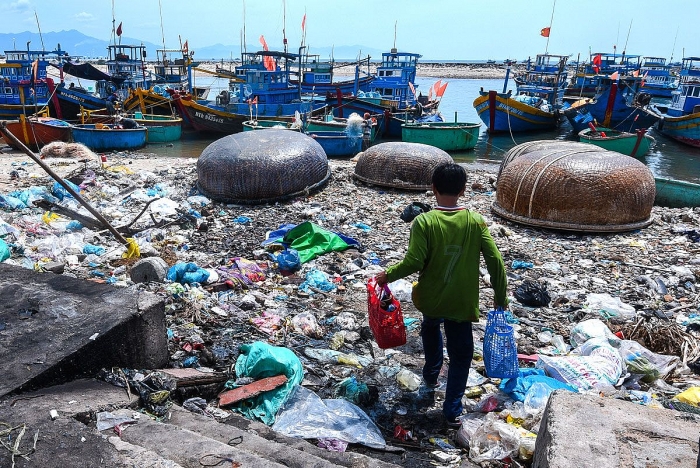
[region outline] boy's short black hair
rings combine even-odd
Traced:
[[[456,196],[466,187],[467,174],[463,167],[454,163],[443,163],[435,168],[432,175],[432,184],[434,185],[437,192],[443,195],[451,195]]]

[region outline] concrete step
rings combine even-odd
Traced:
[[[168,468],[201,468],[200,460],[206,455],[212,455],[235,461],[247,467],[305,467],[322,468],[338,466],[348,467],[385,468],[398,466],[362,454],[330,452],[319,448],[306,441],[287,437],[273,431],[266,425],[234,415],[226,425],[173,405],[171,419],[163,424],[141,414],[137,424],[125,426],[120,438],[109,430],[98,432],[94,426],[95,414],[101,410],[132,416],[139,398],[133,395],[129,399],[125,389],[96,380],[78,380],[70,383],[0,399],[0,421],[15,427],[26,427],[20,446],[21,451],[30,452],[34,435],[38,430],[36,449],[27,460],[16,458],[16,468],[40,466],[94,466]],[[12,466],[9,452],[0,448],[0,467]],[[51,410],[56,410],[59,416],[53,421],[50,415]],[[13,435],[14,441],[18,434],[18,429]],[[213,461],[221,460],[208,457]]]
[[[114,287],[51,273],[41,273],[2,263],[0,267],[0,326],[0,361],[3,367],[3,375],[0,379],[0,397],[9,393],[48,386],[72,380],[78,376],[92,376],[102,367],[150,368],[154,370],[168,363],[167,340],[163,300],[153,294]]]

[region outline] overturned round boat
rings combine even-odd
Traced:
[[[527,143],[514,147],[505,156],[500,169],[497,185],[497,198],[492,207],[492,211],[503,218],[526,225],[556,229],[586,232],[618,232],[632,230],[648,226],[652,222],[651,211],[655,196],[655,183],[651,171],[641,162],[628,156],[579,143],[547,141]]]
[[[228,203],[259,204],[284,200],[322,187],[331,176],[327,158],[321,146],[309,136],[295,132],[259,131],[257,132],[244,132],[224,137],[212,143],[204,149],[197,163],[198,187],[201,193],[214,200]]]
[[[355,167],[354,177],[359,180],[374,185],[411,190],[427,190],[431,188],[431,183],[433,170],[440,164],[453,162],[452,157],[444,151],[433,146],[416,143],[394,142],[389,142],[375,145],[360,154]]]

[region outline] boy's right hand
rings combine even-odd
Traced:
[[[388,282],[388,280],[387,275],[385,271],[381,271],[376,277],[377,284],[380,286],[382,286]]]

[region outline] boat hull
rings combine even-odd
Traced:
[[[473,149],[478,142],[480,123],[467,123],[437,122],[435,123],[412,123],[402,125],[402,142],[421,143],[431,145],[447,151],[463,151]]]
[[[659,206],[672,207],[696,207],[700,206],[700,184],[696,184],[688,182],[662,178],[655,178],[656,194],[654,204]]]
[[[38,149],[45,145],[54,141],[62,141],[67,142],[71,140],[71,128],[69,123],[61,120],[45,117],[29,118],[16,121],[10,121],[6,122],[7,129],[19,140],[31,149]],[[3,134],[2,137],[8,145],[19,150],[13,141],[12,141]]]
[[[494,91],[480,92],[480,96],[476,98],[473,104],[478,114],[490,133],[515,132],[527,132],[549,130],[557,127],[559,122],[558,114],[553,112],[546,112],[510,98],[510,94],[505,94]]]
[[[180,139],[182,134],[182,119],[178,117],[147,114],[136,113],[132,115],[128,115],[128,118],[132,119],[140,126],[147,128],[147,143],[160,143],[176,141]],[[115,117],[99,113],[88,113],[84,123],[92,123],[115,124]]]
[[[657,122],[655,129],[663,134],[680,142],[695,147],[700,147],[700,113],[696,113],[678,117],[665,116]]]
[[[362,147],[362,135],[351,135],[345,132],[323,131],[306,132],[307,134],[321,145],[328,157],[350,157],[355,155],[361,151]]]
[[[595,133],[589,128],[579,131],[579,138],[581,142],[592,144],[608,150],[635,157],[641,157],[647,154],[654,140],[651,136],[647,135],[643,130],[639,130],[638,133],[619,132],[605,127],[597,127]],[[606,135],[602,137],[602,132]]]
[[[99,124],[81,124],[72,126],[72,136],[74,141],[80,143],[84,144],[94,151],[121,150],[128,150],[139,149],[146,145],[147,139],[147,130],[145,127],[134,129],[118,129],[108,126],[103,126],[106,128],[98,128]]]
[[[90,94],[84,93],[66,88],[64,84],[59,84],[56,88],[55,94],[60,108],[60,114],[52,100],[52,111],[53,115],[61,115],[63,119],[70,121],[76,121],[79,117],[82,109],[92,110],[105,109],[107,106],[106,100]]]
[[[243,122],[243,131],[263,130],[268,129],[277,129],[290,130],[299,132],[303,130],[301,126],[294,126],[292,122],[277,120],[262,120],[252,121],[248,120],[248,121]]]

